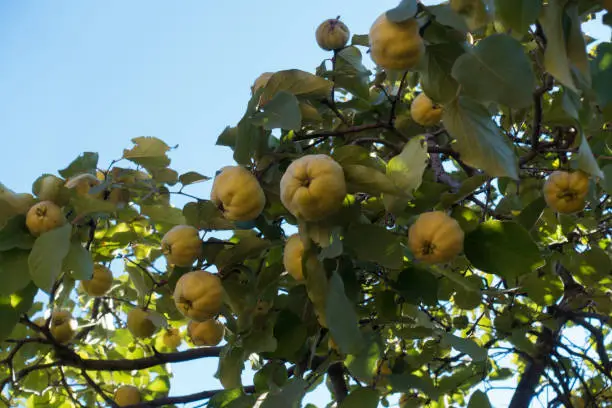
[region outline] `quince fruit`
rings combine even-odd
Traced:
[[[193,343],[197,346],[216,346],[222,341],[225,330],[224,325],[220,322],[214,319],[210,319],[202,322],[192,321],[188,324],[188,333]]]
[[[69,199],[66,188],[64,187],[65,181],[62,179],[54,175],[45,175],[35,182],[32,189],[35,195],[42,201],[51,201],[61,206],[68,203]]]
[[[201,255],[202,249],[202,242],[198,234],[198,230],[192,226],[186,225],[177,225],[167,232],[162,239],[161,244],[162,253],[165,255],[167,261],[170,265],[174,265],[182,267],[190,267],[196,259]]]
[[[264,192],[255,176],[245,168],[241,166],[225,166],[215,178],[212,189],[211,195],[211,199],[219,208],[223,213],[226,219],[234,221],[249,221],[254,219],[260,215],[264,208],[266,199]]]
[[[76,331],[76,322],[69,311],[61,310],[57,310],[52,313],[49,330],[57,342],[63,344],[68,342],[73,339]],[[44,324],[44,319],[42,323]]]
[[[83,173],[76,176],[67,180],[64,186],[69,189],[73,189],[81,196],[89,194],[89,190],[94,187],[100,184],[100,180],[95,176],[91,174],[87,173]],[[98,197],[103,197],[103,192],[97,194]]]
[[[441,211],[421,213],[409,230],[408,243],[413,254],[416,259],[425,263],[432,264],[448,262],[457,256],[463,249],[464,233],[457,221]]]
[[[547,204],[553,211],[564,214],[570,214],[584,209],[586,202],[586,198],[589,188],[589,178],[587,174],[581,171],[570,172],[564,171],[556,171],[550,174],[544,185],[543,190],[545,200]]]
[[[110,289],[112,285],[113,281],[113,277],[112,273],[109,268],[101,264],[94,264],[92,278],[89,280],[85,280],[81,281],[81,287],[88,295],[96,297],[105,295]]]
[[[443,112],[443,110],[441,106],[434,103],[428,96],[421,92],[413,101],[410,107],[411,118],[417,123],[423,126],[433,126],[440,122]]]
[[[316,31],[316,40],[318,45],[324,50],[328,51],[341,49],[346,45],[349,39],[350,32],[347,26],[337,18],[335,19],[328,19],[319,25]]]
[[[282,204],[286,207],[289,212],[299,219],[307,221],[319,221],[337,212],[342,206],[343,201],[347,193],[346,183],[342,167],[328,155],[320,154],[304,156],[292,162],[283,175],[280,182],[280,196]]]
[[[416,19],[409,19],[398,23],[388,20],[386,13],[382,13],[375,21],[371,27],[369,32],[371,57],[376,64],[385,69],[390,70],[401,70],[403,71],[412,69],[417,65],[425,51],[424,43],[419,33],[419,25]]]
[[[164,333],[162,337],[163,344],[167,347],[171,349],[177,349],[180,344],[181,344],[182,340],[179,330],[176,328],[168,328]]]
[[[118,388],[114,395],[114,400],[117,405],[122,406],[127,406],[141,403],[141,395],[140,390],[136,387],[130,385],[126,385]]]
[[[50,201],[42,201],[32,206],[28,211],[26,215],[26,225],[28,229],[33,236],[38,236],[44,233],[59,227],[66,223],[66,219],[60,207]]]
[[[283,263],[286,270],[295,280],[300,281],[304,280],[302,264],[302,260],[304,252],[304,247],[300,235],[296,233],[290,236],[287,240],[283,253]]]
[[[210,319],[219,313],[222,305],[223,289],[221,281],[217,275],[201,270],[189,272],[181,276],[177,282],[173,296],[176,305],[178,309],[183,315],[196,321],[205,321]]]
[[[134,337],[141,338],[148,338],[152,336],[158,328],[151,319],[148,311],[141,308],[134,308],[129,311],[127,315],[127,327]]]

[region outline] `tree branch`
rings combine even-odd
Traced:
[[[314,132],[309,134],[301,135],[296,135],[293,139],[293,141],[300,141],[323,138],[326,137],[332,137],[343,136],[349,134],[357,133],[370,130],[381,129],[392,129],[393,127],[388,124],[384,123],[372,123],[368,124],[350,127],[342,130],[330,131]]]
[[[99,386],[89,375],[85,370],[82,370],[81,374],[85,379],[87,383],[97,394],[101,396],[104,401],[111,407],[114,408],[119,407],[117,403],[104,392]]]
[[[331,364],[328,368],[327,373],[331,383],[334,396],[336,401],[340,403],[345,399],[348,394],[348,389],[347,384],[344,377],[344,367],[342,361],[337,363]]]
[[[158,399],[142,402],[142,403],[125,406],[125,408],[142,408],[164,406],[176,404],[183,404],[203,400],[212,398],[216,394],[226,390],[220,389],[216,390],[209,390],[182,396],[158,398]],[[255,386],[247,386],[242,388],[244,393],[251,394],[255,392]]]

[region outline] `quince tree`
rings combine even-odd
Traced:
[[[612,135],[612,42],[593,43],[582,27],[596,13],[611,9],[609,0],[456,0],[431,6],[412,0],[402,0],[398,6],[373,17],[370,32],[351,34],[349,22],[335,18],[313,25],[313,42],[330,54],[311,71],[292,69],[263,73],[255,80],[245,114],[217,138],[217,148],[231,148],[235,162],[207,176],[197,168],[180,175],[170,167],[172,147],[156,137],[137,137],[119,157],[100,158],[96,152],[85,152],[64,168],[33,179],[31,192],[16,193],[0,183],[0,404],[13,407],[175,406],[193,402],[211,407],[300,407],[306,393],[327,385],[333,398],[327,406],[373,408],[397,402],[403,407],[490,407],[489,396],[502,384],[515,384],[509,408],[527,407],[536,400],[553,407],[612,407],[610,322],[612,314]],[[223,388],[170,396],[171,365],[198,359],[216,359],[218,371],[202,374],[217,377]],[[191,184],[210,183],[210,197],[189,194]],[[246,366],[256,371],[252,383],[242,383]],[[176,197],[188,202],[178,208]]]

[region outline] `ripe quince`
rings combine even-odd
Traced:
[[[220,322],[214,319],[210,319],[202,322],[192,321],[188,324],[188,333],[193,343],[197,346],[216,346],[222,341],[225,330],[224,325]]]
[[[83,173],[76,176],[67,180],[64,186],[69,189],[73,189],[81,196],[89,194],[89,190],[94,187],[100,184],[100,180],[92,174],[87,173]],[[100,193],[96,196],[101,197],[103,193]]]
[[[42,201],[32,206],[28,211],[26,217],[26,225],[28,229],[33,236],[38,236],[44,233],[59,227],[66,223],[66,219],[60,207],[50,201]]]
[[[219,313],[222,305],[223,289],[221,281],[217,275],[201,270],[189,272],[181,276],[177,282],[173,296],[176,305],[178,309],[183,315],[196,321],[204,321],[212,318]]]
[[[162,253],[165,255],[166,259],[169,264],[184,267],[191,266],[196,259],[201,255],[202,249],[202,242],[198,234],[198,230],[192,226],[186,225],[177,225],[167,232],[162,239],[161,244]]]
[[[92,278],[89,280],[85,280],[81,281],[81,287],[88,295],[96,297],[105,295],[110,289],[112,285],[113,281],[113,277],[112,273],[109,268],[101,264],[94,264]]]
[[[120,406],[127,406],[141,403],[141,394],[139,389],[133,386],[129,385],[125,385],[120,387],[115,391],[114,398],[115,403]]]
[[[62,344],[66,343],[73,339],[76,331],[76,322],[73,318],[70,312],[65,310],[57,310],[52,313],[49,330],[56,341]]]
[[[33,191],[41,201],[51,201],[60,206],[67,204],[69,197],[66,193],[67,191],[64,186],[65,182],[64,180],[54,175],[46,175],[38,180],[33,187]]]
[[[417,65],[425,51],[425,47],[422,39],[419,33],[419,23],[413,18],[398,23],[388,20],[386,13],[382,13],[375,21],[371,27],[369,32],[371,57],[376,64],[385,69],[390,70],[401,70],[403,71],[412,69]]]
[[[417,123],[423,126],[433,126],[440,122],[443,112],[443,110],[441,106],[434,103],[428,96],[423,93],[421,93],[413,100],[410,109],[412,119]]]
[[[182,340],[179,330],[176,328],[168,328],[164,333],[162,339],[165,346],[171,349],[176,349],[181,344]]]
[[[586,202],[586,198],[589,188],[589,178],[587,174],[581,171],[570,172],[564,171],[556,171],[550,174],[544,185],[543,190],[545,200],[547,204],[553,211],[564,214],[573,213],[584,209]]]
[[[141,338],[148,338],[152,336],[157,329],[156,325],[153,322],[150,317],[150,313],[148,311],[141,308],[133,308],[128,312],[127,317],[127,327],[134,337]]]
[[[304,247],[300,235],[296,233],[290,236],[286,242],[283,254],[283,263],[287,271],[295,280],[300,281],[304,280],[302,264],[302,260],[304,252]]]
[[[226,219],[234,221],[249,221],[254,219],[260,215],[264,208],[266,200],[264,192],[255,176],[245,168],[241,166],[225,166],[215,178],[212,189],[211,195],[211,199],[219,208],[223,213]]]
[[[347,193],[346,183],[342,167],[328,155],[320,154],[304,156],[292,162],[283,175],[280,182],[280,194],[281,202],[291,214],[300,219],[307,221],[319,221],[337,212],[342,206],[343,201]]]
[[[348,27],[337,18],[335,19],[328,19],[319,25],[316,31],[316,40],[318,45],[324,50],[328,51],[341,49],[347,44],[350,34]]]
[[[434,211],[420,214],[416,221],[409,229],[408,244],[415,258],[425,263],[432,264],[448,262],[457,256],[463,249],[464,233],[457,221],[441,211]]]

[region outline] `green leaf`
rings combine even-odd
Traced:
[[[85,195],[75,195],[71,202],[78,217],[81,218],[87,215],[98,213],[106,214],[110,214],[116,211],[117,209],[116,205],[109,201],[100,199],[90,194]]]
[[[438,5],[426,7],[431,14],[435,16],[435,20],[439,23],[452,28],[462,33],[467,33],[470,29],[467,25],[465,20],[457,13],[450,7],[449,3],[438,4]]]
[[[371,388],[364,388],[360,387],[355,389],[339,404],[339,408],[377,408],[379,402],[380,396],[379,391]]]
[[[33,284],[29,284],[29,285],[17,292],[11,295],[0,295],[0,342],[4,341],[11,333],[19,320],[19,316],[29,310],[33,303],[34,298],[38,290]]]
[[[357,258],[364,261],[369,261],[378,263],[382,266],[392,269],[397,269],[401,268],[403,259],[403,253],[398,238],[390,231],[378,225],[362,224],[355,224],[350,226],[344,238],[344,245],[352,250]]]
[[[98,153],[90,152],[84,152],[84,153],[71,162],[69,166],[62,170],[59,170],[59,174],[66,179],[84,173],[88,173],[95,174],[98,162]]]
[[[343,166],[344,173],[347,184],[347,188],[349,192],[359,192],[377,196],[383,193],[392,194],[397,194],[398,190],[392,180],[385,174],[371,167],[357,164],[348,164]]]
[[[578,4],[572,2],[568,4],[565,9],[566,15],[570,21],[567,43],[567,53],[569,60],[577,70],[578,72],[574,71],[575,75],[577,73],[581,74],[583,80],[587,86],[591,87],[591,80],[589,64],[589,58],[587,54],[585,35],[582,31],[582,22],[579,9]]]
[[[520,213],[516,218],[516,222],[517,222],[521,225],[528,230],[531,230],[536,223],[540,217],[543,211],[547,206],[545,199],[541,196],[540,196],[528,204]]]
[[[403,270],[397,279],[397,281],[393,286],[402,296],[409,303],[417,305],[422,302],[428,305],[436,305],[438,301],[437,295],[438,289],[438,279],[430,273],[427,269],[412,265],[408,268]]]
[[[274,95],[280,91],[286,91],[298,97],[303,97],[314,100],[318,100],[326,98],[331,94],[333,83],[325,79],[304,71],[296,69],[289,69],[276,72],[271,76],[264,89],[262,96],[263,100],[271,100]]]
[[[476,390],[471,396],[467,408],[491,408],[491,405],[488,396],[484,392],[480,390]]]
[[[249,408],[253,406],[255,401],[254,401],[252,396],[248,396],[244,394],[240,388],[236,388],[232,389],[228,389],[217,393],[208,401],[207,408]]]
[[[495,0],[495,7],[496,15],[504,25],[521,34],[526,34],[530,26],[535,22],[539,15],[542,7],[542,0]]]
[[[389,376],[389,381],[393,390],[396,392],[410,392],[415,389],[417,389],[427,394],[430,398],[437,399],[438,397],[438,392],[431,379],[427,377],[420,377],[410,374],[393,374]]]
[[[368,34],[358,35],[360,34],[357,34],[353,35],[351,40],[351,44],[357,46],[369,47],[369,36]]]
[[[530,106],[533,99],[533,91],[535,87],[535,78],[530,61],[525,53],[521,44],[510,36],[505,34],[494,34],[478,42],[477,46],[470,53],[466,53],[457,58],[452,70],[452,75],[462,87],[462,92],[482,102],[495,102],[517,109]]]
[[[459,190],[453,193],[442,193],[440,201],[440,208],[448,208],[457,202],[463,199],[471,194],[486,182],[488,178],[485,174],[477,174],[464,180],[459,188]]]
[[[541,274],[536,271],[522,277],[520,284],[521,288],[527,292],[527,296],[539,305],[544,306],[554,305],[563,293],[563,284],[559,277],[550,273]]]
[[[255,125],[251,119],[243,118],[238,124],[237,128],[236,141],[233,158],[237,163],[245,165],[250,164],[251,158],[259,156],[261,152],[265,150],[268,143],[268,136],[264,129]]]
[[[391,212],[400,211],[405,207],[406,202],[414,197],[414,191],[418,189],[422,182],[424,172],[428,164],[429,155],[428,157],[426,142],[423,136],[412,137],[405,145],[400,154],[390,159],[387,165],[387,176],[394,184],[398,193],[391,193],[383,195],[383,202],[387,210]]]
[[[132,149],[124,149],[123,158],[131,161],[144,167],[148,170],[167,167],[170,163],[170,159],[165,154],[171,149],[166,143],[155,137],[143,136],[141,137],[133,138],[132,141],[135,145]]]
[[[285,91],[279,91],[274,96],[264,107],[262,112],[258,112],[252,117],[253,123],[263,126],[263,128],[269,130],[279,128],[286,130],[300,130],[302,119],[298,101],[294,95]]]
[[[566,44],[566,38],[563,23],[564,8],[567,4],[567,0],[551,0],[543,8],[543,12],[539,20],[547,40],[547,44],[544,56],[544,69],[562,84],[573,91],[578,92],[571,74],[570,63],[567,55]]]
[[[124,268],[130,277],[130,281],[136,290],[138,297],[139,304],[145,300],[146,296],[151,288],[152,287],[148,285],[144,275],[144,272],[126,259],[125,258],[125,263]]]
[[[577,167],[585,172],[603,179],[604,175],[598,164],[596,159],[594,156],[588,141],[585,134],[580,130],[580,144],[578,152],[576,155],[576,161]]]
[[[594,57],[591,62],[592,82],[592,88],[596,96],[598,105],[603,109],[607,107],[612,101],[612,43],[605,42],[598,45],[595,49]]]
[[[239,238],[239,241],[233,245],[229,246],[216,256],[214,262],[219,269],[222,269],[227,266],[241,263],[246,259],[259,256],[261,252],[270,247],[272,243],[268,240],[264,239],[258,237],[255,231],[249,230],[235,231],[235,237]]]
[[[155,204],[153,205],[141,205],[141,213],[151,218],[151,220],[155,222],[166,223],[172,225],[176,225],[185,224],[186,222],[185,218],[181,210],[177,208],[161,204]]]
[[[85,249],[80,242],[73,240],[70,244],[69,250],[67,255],[63,261],[63,270],[69,273],[73,280],[88,280],[92,278],[93,272],[93,261],[90,252]]]
[[[207,230],[230,230],[235,228],[234,224],[230,221],[224,218],[222,213],[215,205],[212,201],[204,200],[196,202],[191,202],[185,205],[183,209],[183,214],[186,220],[187,224],[194,226],[198,229]]]
[[[474,341],[470,339],[456,336],[449,333],[444,332],[442,335],[443,342],[444,341],[450,345],[455,349],[460,352],[468,354],[474,361],[483,361],[487,359],[487,350],[481,347]]]
[[[217,142],[216,140],[216,145],[225,146],[229,147],[233,149],[235,147],[237,134],[237,127],[233,127],[227,126],[218,137]]]
[[[0,252],[0,282],[3,282],[0,286],[0,295],[10,295],[13,293],[23,289],[30,284],[31,280],[28,270],[29,270],[28,262],[29,250],[13,249],[5,252]]]
[[[442,104],[447,103],[456,97],[458,90],[459,84],[452,75],[452,68],[456,61],[465,51],[461,44],[453,42],[434,44],[427,46],[421,70],[419,70],[421,83],[424,93],[433,100]]]
[[[517,223],[510,221],[489,220],[483,223],[476,229],[466,235],[464,243],[465,254],[470,262],[477,268],[485,272],[496,274],[508,279],[514,278],[530,272],[545,264],[537,246],[532,239],[527,230]]]
[[[353,306],[346,296],[342,279],[335,271],[330,278],[326,304],[326,322],[333,338],[336,342],[343,353],[356,353],[363,347],[363,339],[359,327],[359,319]]]
[[[197,183],[203,181],[207,181],[211,179],[211,178],[203,175],[197,172],[190,171],[180,175],[179,180],[184,186]]]
[[[386,14],[387,19],[392,22],[399,23],[414,17],[417,12],[417,0],[401,0],[400,4],[396,7],[387,11]]]
[[[244,368],[244,362],[245,354],[243,349],[229,345],[227,345],[222,350],[220,354],[218,370],[215,376],[217,377],[225,389],[229,389],[241,387],[242,383],[241,379],[241,375]]]
[[[265,400],[261,403],[260,408],[300,408],[302,399],[306,393],[306,388],[308,387],[308,383],[304,380],[300,378],[294,378],[288,382],[279,392],[271,392],[266,396]]]
[[[371,157],[369,150],[361,146],[355,145],[344,145],[333,150],[332,158],[344,167],[344,166],[353,164],[367,166],[385,173],[386,168],[383,162],[376,158]]]
[[[382,348],[378,337],[375,332],[364,335],[365,346],[358,353],[347,355],[345,361],[345,365],[351,374],[353,376],[361,381],[369,382],[374,376],[377,370],[377,362],[380,358],[382,354]]]
[[[336,63],[333,71],[325,71],[325,76],[331,78],[338,87],[342,88],[363,99],[368,100],[370,95],[369,86],[369,77],[371,73],[362,63],[362,53],[356,46],[348,46],[336,53]]]
[[[37,287],[48,293],[57,277],[60,275],[62,268],[62,263],[69,251],[70,247],[70,238],[72,230],[72,226],[68,223],[60,227],[44,233],[37,238],[31,251],[28,260],[30,276]]]
[[[462,161],[471,166],[482,169],[492,177],[508,177],[518,180],[518,173],[516,156],[485,108],[474,101],[461,96],[459,99],[444,107],[443,122],[450,135],[456,139],[454,148],[460,155]]]
[[[8,220],[2,229],[0,229],[0,251],[7,251],[15,248],[22,249],[31,249],[34,243],[35,239],[29,232],[25,224],[25,215],[16,215]]]

